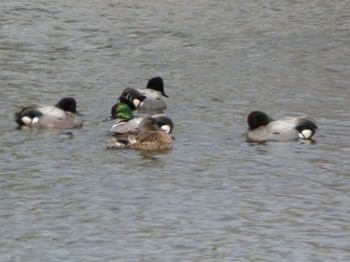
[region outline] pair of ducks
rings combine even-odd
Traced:
[[[149,115],[138,117],[134,117],[129,105],[123,102],[119,102],[113,106],[111,110],[111,117],[105,120],[116,119],[116,123],[111,127],[110,132],[114,136],[107,141],[107,148],[130,148],[148,151],[156,151],[167,150],[171,148],[173,144],[173,138],[170,134],[172,133],[174,126],[173,122],[170,117],[164,114]]]
[[[160,76],[150,79],[145,89],[126,88],[119,97],[118,103],[113,106],[111,110],[111,117],[107,120],[118,120],[109,131],[114,136],[107,141],[107,148],[131,148],[150,151],[162,150],[171,148],[173,144],[173,139],[171,135],[174,125],[171,119],[167,116],[163,114],[135,118],[131,112],[136,110],[143,111],[162,111],[168,107],[163,97],[169,97],[165,94],[163,81]],[[304,116],[298,117],[289,117],[279,120],[275,120],[265,113],[260,111],[254,111],[249,114],[247,120],[249,128],[244,134],[247,142],[284,141],[300,140],[305,141],[310,140],[318,128],[316,122],[312,118]],[[47,128],[65,129],[81,127],[83,124],[82,116],[76,109],[76,102],[74,98],[70,97],[65,97],[58,102],[55,106],[48,106],[33,104],[23,107],[20,112],[15,113],[15,120],[20,127]]]

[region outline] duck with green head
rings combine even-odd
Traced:
[[[124,148],[128,148],[146,151],[159,151],[168,150],[172,148],[173,144],[173,137],[169,133],[165,131],[160,128],[156,119],[151,116],[147,116],[142,118],[140,122],[138,132],[132,133],[128,133],[120,135],[116,135],[107,141],[107,148],[114,149]]]
[[[134,117],[132,112],[129,106],[125,103],[120,103],[120,102],[112,106],[111,111],[111,116],[104,121],[111,120],[117,120],[115,124],[111,127],[110,132],[116,134],[121,134],[133,132],[138,132],[140,124],[144,117]],[[152,115],[151,118],[155,119],[156,122],[159,128],[168,133],[171,133],[174,127],[174,124],[170,117],[164,114],[159,114],[155,115]]]
[[[271,117],[265,113],[260,111],[253,111],[248,115],[247,122],[249,127],[245,134],[246,141],[251,142],[278,141],[306,140],[310,140],[315,133],[318,128],[317,124],[315,120],[311,118],[306,116],[292,117],[287,117],[283,119],[275,120]]]

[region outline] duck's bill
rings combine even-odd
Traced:
[[[164,91],[162,94],[163,96],[168,98],[169,96],[167,94],[166,95]]]
[[[110,116],[108,117],[101,122],[107,122],[113,120],[112,116]]]
[[[84,115],[78,111],[76,111],[75,114],[79,116],[84,117]]]

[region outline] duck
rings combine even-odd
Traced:
[[[161,77],[157,76],[149,80],[147,84],[146,89],[126,88],[119,97],[118,102],[122,102],[127,103],[132,110],[147,111],[163,111],[167,108],[167,104],[164,97],[168,98],[168,96],[164,90],[164,83]]]
[[[107,149],[115,149],[128,148],[145,151],[159,151],[170,150],[173,145],[173,137],[168,133],[161,129],[158,125],[156,119],[150,116],[145,116],[141,121],[139,127],[139,131],[135,133],[127,133],[120,135],[116,135],[111,138],[107,141]]]
[[[253,142],[276,141],[282,142],[285,141],[306,141],[311,139],[315,133],[318,128],[316,121],[310,117],[305,116],[291,117],[287,117],[282,119],[274,120],[272,117],[265,113],[260,111],[253,111],[247,116],[247,121],[249,128],[244,134],[247,142]]]
[[[117,120],[115,124],[110,128],[110,133],[117,134],[121,134],[133,132],[138,132],[140,125],[141,121],[146,117],[144,116],[138,117],[134,117],[132,111],[128,105],[129,104],[121,103],[123,102],[119,102],[112,106],[111,111],[111,116],[104,120],[105,121],[113,120]],[[169,134],[173,131],[174,125],[172,119],[168,116],[164,114],[156,114],[154,115],[148,116],[152,118],[156,121],[157,126],[163,131]]]
[[[82,126],[83,124],[82,114],[78,112],[76,108],[77,106],[76,100],[72,97],[64,97],[54,106],[49,106],[37,104],[30,104],[21,108],[21,111],[15,113],[15,121],[18,125],[19,129],[27,127],[31,128],[46,129],[60,129],[77,128]]]

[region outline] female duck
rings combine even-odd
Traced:
[[[247,120],[249,128],[245,133],[246,141],[249,142],[277,141],[305,140],[310,140],[315,133],[318,128],[316,122],[312,118],[304,116],[298,117],[289,117],[279,120],[275,120],[265,113],[258,111],[254,111],[249,114]]]
[[[141,121],[146,117],[140,117],[134,118],[134,117],[130,108],[127,104],[122,103],[118,103],[112,106],[111,113],[111,117],[105,120],[109,120],[116,119],[117,121],[110,130],[111,133],[120,134],[128,133],[133,132],[138,132]],[[149,116],[154,119],[158,127],[163,131],[170,134],[174,127],[173,121],[169,117],[164,114],[158,114]]]
[[[139,127],[139,131],[134,134],[127,133],[122,135],[117,135],[113,137],[107,141],[107,148],[115,149],[122,148],[129,148],[146,151],[157,151],[168,150],[172,148],[173,144],[173,140],[172,136],[168,133],[160,129],[156,120],[156,119],[150,116],[142,118]]]
[[[71,97],[65,97],[60,100],[55,106],[47,106],[36,104],[31,104],[27,106],[23,107],[21,111],[15,113],[15,120],[19,127],[20,128],[27,126],[28,127],[38,128],[59,129],[63,129],[81,127],[83,124],[82,115],[76,109],[76,100]]]
[[[123,102],[129,104],[132,110],[136,110],[137,109],[141,111],[161,111],[166,110],[167,106],[166,102],[163,97],[168,97],[164,91],[164,85],[162,77],[155,77],[150,79],[147,84],[146,89],[126,88],[121,95],[118,102]]]

